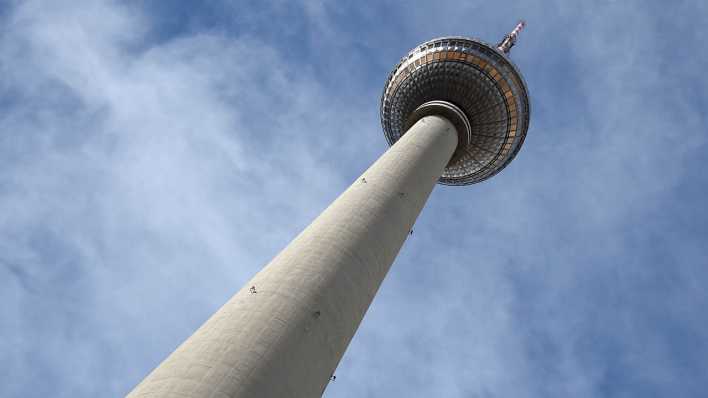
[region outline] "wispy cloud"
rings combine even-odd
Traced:
[[[485,3],[447,1],[425,4],[305,2],[216,3],[184,13],[165,3],[158,7],[110,2],[16,2],[0,13],[0,269],[0,362],[10,365],[0,375],[0,396],[118,396],[123,395],[278,251],[385,148],[377,117],[378,96],[389,67],[416,42],[444,34],[470,34],[494,41],[521,16],[530,22],[512,56],[525,73],[532,96],[532,126],[524,149],[508,169],[487,183],[467,188],[437,188],[362,325],[325,396],[333,397],[404,396],[493,397],[665,395],[698,396],[705,390],[706,320],[699,310],[705,305],[707,214],[702,203],[708,176],[701,171],[706,147],[707,55],[697,51],[708,11],[702,3],[681,3],[672,7],[609,1],[584,5],[554,2],[493,7]]]
[[[1,46],[5,111],[1,122],[3,163],[0,231],[2,243],[4,317],[2,360],[18,365],[3,373],[3,395],[26,396],[37,378],[45,380],[34,392],[41,397],[58,388],[66,395],[121,395],[166,354],[312,217],[345,182],[309,141],[297,137],[309,135],[313,124],[333,128],[334,118],[306,116],[310,108],[324,108],[327,101],[313,76],[287,69],[270,46],[254,39],[226,37],[215,33],[192,35],[153,46],[142,43],[147,28],[144,14],[111,4],[76,4],[48,5],[30,2],[19,6],[8,18]],[[333,134],[318,139],[333,146],[338,138]],[[154,323],[149,320],[159,313],[167,316]],[[163,347],[155,352],[144,348],[156,345]]]

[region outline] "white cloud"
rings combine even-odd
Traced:
[[[705,84],[706,56],[694,52],[690,62],[669,62],[654,53],[673,43],[656,11],[610,2],[583,8],[560,2],[493,8],[477,3],[438,2],[417,7],[391,5],[359,7],[323,2],[300,5],[277,1],[255,10],[233,5],[237,28],[209,29],[153,42],[154,22],[138,8],[111,2],[22,2],[4,19],[0,41],[0,298],[0,361],[14,365],[0,375],[0,396],[110,396],[124,394],[302,228],[384,149],[375,102],[385,76],[369,76],[365,67],[394,61],[417,40],[448,33],[478,35],[493,41],[521,15],[530,22],[513,55],[527,76],[533,101],[532,129],[518,160],[492,181],[474,187],[437,189],[347,353],[326,396],[597,396],[627,380],[661,390],[696,385],[680,381],[681,367],[672,364],[678,348],[666,324],[700,337],[704,321],[689,308],[708,302],[702,288],[702,229],[689,232],[674,219],[691,211],[689,200],[672,194],[685,183],[705,142],[703,110],[695,102]],[[279,31],[298,47],[290,53],[272,31],[263,37],[252,30],[285,23]],[[706,28],[697,25],[682,36],[695,45]],[[674,8],[676,15],[705,15],[705,8]],[[308,33],[295,42],[304,25]],[[672,314],[652,323],[657,314]]]
[[[9,373],[4,372],[2,389],[8,395],[20,395],[43,372],[44,388],[60,385],[67,395],[120,395],[231,294],[346,184],[340,175],[323,163],[317,148],[310,145],[311,125],[319,123],[323,131],[333,126],[335,107],[328,107],[315,78],[290,71],[273,48],[252,38],[229,38],[216,34],[190,36],[145,48],[146,19],[139,13],[111,3],[62,4],[30,2],[21,5],[9,18],[0,46],[4,76],[2,89],[10,104],[0,123],[4,164],[0,177],[3,187],[0,206],[7,210],[0,219],[4,310],[2,361],[16,364]],[[338,137],[323,135],[322,144],[333,146]],[[314,117],[304,115],[312,107],[322,110]],[[159,344],[159,353],[144,348]]]

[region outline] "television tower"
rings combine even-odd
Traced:
[[[472,38],[446,37],[425,42],[408,53],[390,73],[381,98],[381,117],[384,133],[391,147],[318,217],[244,287],[136,387],[127,397],[259,398],[316,397],[322,394],[380,285],[417,218],[436,182],[448,185],[468,185],[490,178],[509,164],[522,146],[529,125],[529,102],[525,83],[517,68],[507,57],[525,23],[521,23],[496,46]]]

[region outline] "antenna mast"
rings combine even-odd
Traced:
[[[515,44],[517,40],[517,37],[521,30],[525,27],[526,23],[524,20],[521,20],[509,34],[507,34],[497,46],[499,50],[506,54],[508,54],[511,49]]]

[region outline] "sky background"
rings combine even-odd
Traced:
[[[527,81],[531,98],[531,124],[524,147],[508,168],[487,182],[467,187],[437,186],[397,259],[326,391],[326,398],[373,397],[700,397],[708,392],[708,154],[708,50],[708,1],[555,1],[514,3],[440,0],[432,2],[261,1],[193,3],[178,1],[5,1],[0,1],[0,365],[0,397],[122,397],[259,270],[386,149],[377,104],[386,76],[401,56],[420,42],[444,35],[468,35],[496,43],[522,17],[529,23],[511,54]]]

